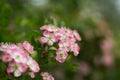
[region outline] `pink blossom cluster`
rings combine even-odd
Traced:
[[[50,74],[47,72],[41,72],[41,77],[42,75],[43,80],[54,80],[54,77]]]
[[[40,68],[38,64],[30,55],[34,54],[33,46],[28,43],[30,42],[26,41],[22,42],[24,43],[20,43],[16,45],[17,44],[1,44],[0,47],[0,51],[4,52],[3,53],[1,57],[1,60],[6,63],[8,63],[7,71],[8,75],[9,73],[13,73],[15,77],[19,77],[20,76],[24,73],[26,72],[29,75],[33,78],[35,77],[34,73],[39,72]]]
[[[53,46],[55,44],[53,43],[58,43],[58,46],[56,52],[56,57],[55,57],[58,62],[63,63],[66,59],[68,55],[68,52],[73,52],[75,57],[76,56],[80,53],[79,52],[80,48],[77,43],[77,41],[80,41],[81,39],[81,38],[77,31],[76,30],[72,30],[68,28],[65,27],[59,28],[53,25],[45,25],[41,27],[40,26],[40,30],[44,30],[43,35],[44,36],[39,38],[39,39],[41,43],[51,45],[49,46]]]

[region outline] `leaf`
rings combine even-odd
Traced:
[[[66,69],[69,71],[76,72],[80,65],[78,64],[80,63],[70,63],[72,64],[68,63],[65,63]]]
[[[57,50],[57,48],[52,46],[52,47],[49,48],[49,50]]]
[[[69,54],[66,60],[66,62],[70,62],[72,57],[72,54]]]
[[[6,66],[7,68],[6,64],[5,64],[2,62],[0,62],[0,65],[1,65],[3,66],[0,66],[0,69],[1,72],[5,72],[6,70]]]
[[[32,58],[35,58],[33,59],[38,60],[38,55],[37,51],[33,51],[35,52],[32,54],[31,53]]]

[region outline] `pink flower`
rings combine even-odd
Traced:
[[[70,46],[71,44],[75,44],[76,43],[76,39],[73,37],[71,38],[69,38],[69,42]]]
[[[78,56],[80,48],[79,48],[78,44],[74,43],[76,44],[72,44],[71,47],[71,51],[75,52],[74,53],[74,56]]]
[[[29,67],[31,71],[35,72],[39,72],[40,69],[38,63],[30,57],[29,56],[27,64]]]
[[[11,56],[7,53],[3,53],[1,58],[3,62],[8,62],[12,61],[12,60]]]
[[[13,53],[9,55],[11,55],[11,58],[13,58],[15,62],[20,63],[26,63],[27,62],[26,57],[27,54],[23,51],[18,49],[16,49],[11,52]]]
[[[43,35],[45,36],[43,37],[41,37],[40,40],[42,43],[47,43],[49,45],[53,45],[54,42],[56,42],[56,40],[53,34],[48,31],[44,31]]]
[[[23,52],[25,51],[16,45],[14,44],[10,44],[6,46],[8,47],[5,49],[5,47],[3,53],[7,53],[10,57],[12,59],[16,62],[19,63],[25,63],[26,60],[25,59],[27,55],[27,53]],[[3,46],[5,45],[0,46],[2,47],[3,50]]]
[[[10,46],[10,44],[6,43],[1,43],[0,47],[0,51],[3,51],[4,52],[8,50]]]
[[[70,48],[69,49],[69,45],[70,47],[69,42],[59,42],[58,46],[59,44],[59,50],[63,50],[64,51],[69,52]]]
[[[43,77],[43,80],[54,80],[54,77],[50,74],[47,72],[41,72],[41,76]]]
[[[11,62],[10,62],[7,69],[7,73],[14,73],[14,76],[17,77],[21,76],[21,74],[25,72],[27,68],[27,66],[21,63],[16,63],[13,61]]]
[[[31,45],[30,44],[28,41],[24,41],[22,45],[25,50],[26,50],[31,54],[35,53],[33,51],[33,46]]]
[[[53,33],[55,37],[57,37],[59,40],[63,35],[64,37],[63,33],[65,33],[59,28],[57,29],[55,29],[57,30],[53,32],[55,33]]]
[[[60,41],[64,42],[62,41],[66,42],[69,41],[69,37],[65,35],[63,35],[60,39]]]
[[[45,25],[41,27],[40,26],[40,30],[45,30],[51,32],[55,31],[57,28],[53,25],[49,24],[51,25]]]
[[[79,42],[81,39],[81,38],[79,34],[75,29],[73,33],[75,37]]]
[[[30,72],[27,74],[29,74],[31,78],[35,78],[35,76],[34,72]]]
[[[62,50],[57,50],[56,55],[56,59],[58,62],[63,63],[66,59],[68,55],[67,52],[66,52]]]

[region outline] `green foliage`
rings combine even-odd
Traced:
[[[5,3],[5,2],[6,1],[2,0],[0,2],[0,27],[3,27],[1,26],[5,27],[9,25],[11,18],[12,13],[12,9],[10,5]]]

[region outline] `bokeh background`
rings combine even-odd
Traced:
[[[50,72],[54,75],[55,79],[56,80],[120,80],[120,0],[0,0],[0,42],[13,42],[17,43],[22,42],[25,40],[27,40],[31,42],[31,38],[32,39],[38,35],[36,31],[39,30],[39,27],[45,24],[49,24],[50,23],[59,26],[66,26],[72,29],[77,29],[81,36],[82,40],[79,44],[81,48],[80,53],[78,57],[70,57],[73,59],[68,63],[52,65],[47,66],[47,70],[45,67],[45,70]],[[3,63],[0,60],[0,80],[9,80],[6,75],[7,75],[4,69]],[[33,80],[24,76],[24,78],[16,78],[10,80]],[[38,76],[37,78],[33,79],[34,80],[40,80]]]

